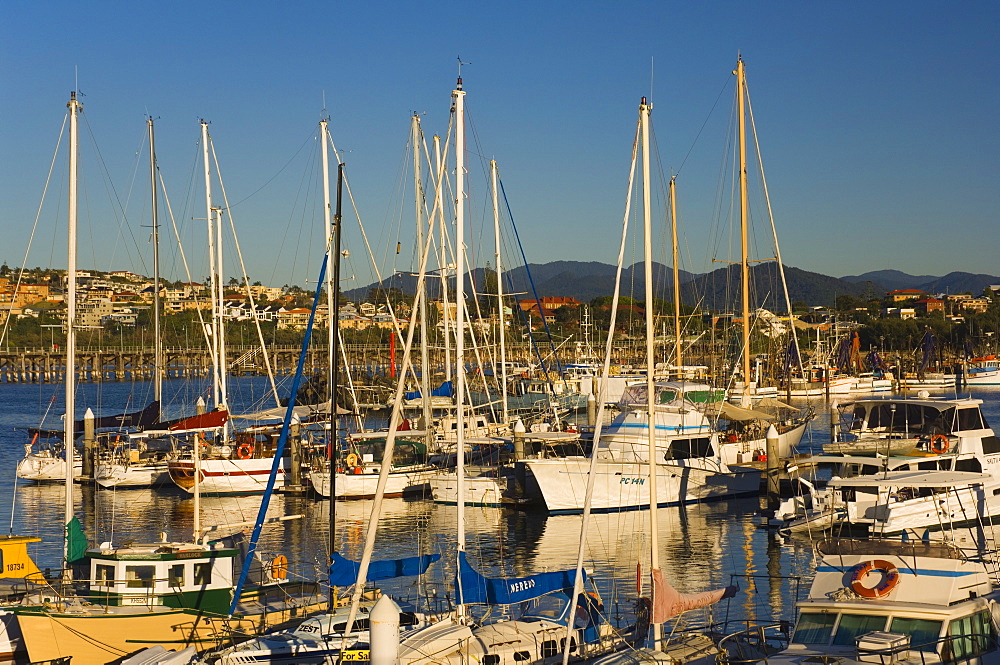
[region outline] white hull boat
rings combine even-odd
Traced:
[[[507,487],[506,478],[484,474],[482,475],[466,475],[464,482],[465,497],[464,504],[469,506],[496,507],[502,505],[502,496]],[[459,496],[458,483],[458,477],[456,473],[439,473],[430,478],[429,482],[431,494],[435,503],[451,505],[457,505]]]
[[[438,467],[422,464],[405,467],[394,467],[388,476],[384,497],[399,497],[406,493],[419,492],[427,489],[430,479],[440,471]],[[375,497],[379,476],[379,468],[375,466],[367,466],[359,473],[355,473],[355,469],[348,468],[345,472],[337,473],[335,485],[336,499],[369,499]],[[329,471],[312,471],[310,478],[314,490],[322,497],[329,498],[331,494],[331,483]]]
[[[54,455],[47,450],[28,454],[18,463],[16,471],[17,478],[38,482],[64,482],[66,478],[65,458],[61,455]],[[74,455],[74,478],[82,477],[83,469],[82,458],[78,455]]]
[[[733,498],[758,494],[761,476],[757,470],[736,468],[731,470],[722,465],[705,464],[703,459],[681,460],[656,465],[657,477],[657,491],[656,504],[661,507]],[[529,487],[533,482],[549,513],[578,513],[583,511],[591,460],[583,457],[569,457],[558,459],[532,460],[524,462],[533,477],[528,480]],[[592,509],[596,512],[613,512],[649,508],[650,501],[648,464],[600,459],[596,463]]]
[[[100,462],[95,465],[95,482],[100,486],[106,488],[142,488],[166,485],[170,484],[171,480],[167,461],[133,463],[125,461]]]
[[[199,461],[200,468],[199,491],[204,495],[221,495],[261,493],[265,491],[274,460],[272,457],[242,459],[237,457],[217,459],[203,459]],[[188,459],[168,461],[169,475],[174,484],[191,494],[195,492],[195,465],[193,459]],[[287,474],[287,460],[283,458],[279,462],[277,487],[284,486]]]

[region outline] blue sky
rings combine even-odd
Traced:
[[[678,175],[686,268],[701,273],[725,252],[718,194],[737,52],[743,54],[785,264],[836,276],[890,268],[921,275],[962,271],[1000,275],[997,256],[998,144],[995,46],[1000,6],[995,3],[629,2],[401,3],[238,2],[94,3],[11,1],[0,6],[0,91],[0,212],[5,237],[0,259],[20,265],[71,89],[80,88],[86,116],[83,156],[87,199],[82,205],[81,266],[147,272],[148,176],[141,156],[146,113],[156,118],[160,164],[179,223],[187,226],[193,261],[199,258],[200,183],[197,163],[198,119],[208,119],[252,278],[268,283],[303,283],[316,273],[314,185],[312,137],[325,100],[335,143],[344,152],[353,193],[377,253],[411,239],[412,204],[406,194],[405,151],[411,113],[422,112],[426,134],[445,132],[457,61],[461,55],[476,159],[497,159],[528,261],[577,260],[615,262],[637,106],[642,95],[650,96],[661,170]],[[61,155],[28,265],[64,265],[63,237],[65,158]],[[128,231],[108,213],[111,185],[127,209]],[[364,251],[356,232],[346,238],[360,283]],[[471,197],[486,194],[479,162],[470,167]],[[166,260],[169,276],[182,278],[175,257]]]

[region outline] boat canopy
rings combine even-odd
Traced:
[[[459,552],[459,569],[456,581],[458,601],[463,604],[472,603],[506,605],[528,601],[556,591],[564,591],[571,592],[574,586],[576,571],[570,570],[541,573],[521,578],[485,578],[468,563],[466,552]]]
[[[778,420],[775,416],[769,413],[759,410],[740,407],[728,402],[721,401],[708,404],[703,408],[706,415],[716,416],[736,421],[762,420],[769,421]]]
[[[984,484],[993,479],[993,475],[974,472],[950,471],[891,471],[870,476],[862,476],[850,478],[830,478],[829,487],[895,487],[928,488],[963,487]]]
[[[437,388],[431,390],[431,397],[437,397],[454,398],[454,387],[452,381],[445,381]],[[420,391],[405,392],[404,399],[410,401],[419,399],[423,396]]]
[[[659,406],[682,406],[684,401],[695,403],[716,403],[724,400],[726,394],[724,390],[717,390],[706,384],[669,381],[671,382],[656,382],[654,389],[656,393],[654,403]],[[637,383],[626,387],[619,402],[619,407],[626,408],[640,407],[648,404],[648,392],[646,383]]]

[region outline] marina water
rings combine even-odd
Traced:
[[[791,618],[796,594],[807,590],[814,564],[813,543],[806,537],[782,538],[755,527],[759,501],[755,498],[659,510],[661,562],[666,578],[681,592],[696,592],[730,584],[735,574],[742,590],[730,604],[714,608],[714,619]],[[15,468],[30,438],[22,427],[61,429],[65,386],[55,384],[4,384],[0,384],[0,499],[10,513],[5,525],[12,534],[42,537],[31,553],[41,568],[59,569],[63,544],[63,487],[15,481]],[[467,550],[472,562],[488,576],[516,576],[575,567],[582,516],[547,516],[543,513],[468,507],[466,511]],[[441,607],[453,597],[456,509],[423,499],[387,499],[380,519],[376,559],[436,552],[443,556],[424,577],[382,586],[402,601],[432,598]],[[172,486],[147,490],[99,490],[89,485],[76,485],[76,512],[91,543],[150,542],[165,533],[170,540],[192,539],[194,499]],[[587,568],[596,578],[611,618],[625,621],[632,614],[631,599],[635,597],[637,560],[648,560],[648,511],[592,515],[587,540]],[[267,516],[302,515],[298,518],[265,526],[259,548],[264,559],[283,554],[289,559],[291,575],[311,580],[319,578],[327,560],[330,501],[277,494],[272,499]],[[77,419],[90,407],[97,416],[139,410],[151,401],[152,387],[147,382],[85,383],[78,388]],[[255,520],[261,502],[259,496],[201,498],[201,525],[220,527],[214,535],[226,535]],[[359,559],[373,502],[364,500],[335,503],[338,551],[350,558]],[[275,405],[268,380],[258,377],[231,378],[231,413],[238,414]],[[178,379],[164,383],[165,418],[192,415],[198,395],[209,401],[208,382]],[[819,414],[801,447],[817,451],[829,437],[828,407],[821,401],[814,403]],[[977,390],[973,395],[984,399],[983,412],[992,428],[1000,427],[1000,391]]]

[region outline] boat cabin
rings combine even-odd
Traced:
[[[823,555],[807,599],[798,604],[799,614],[787,651],[767,660],[771,663],[861,661],[887,664],[907,660],[919,662],[951,662],[973,659],[989,653],[997,655],[996,603],[998,595],[981,561],[970,559],[954,544],[941,542],[872,541],[833,538],[819,543],[818,550]]]
[[[980,409],[982,399],[938,400],[928,398],[910,400],[884,399],[862,400],[840,406],[840,429],[842,433],[863,434],[874,434],[891,438],[908,438],[918,436],[930,437],[935,435],[958,436],[966,432],[975,432],[977,436],[989,427]]]
[[[239,550],[224,547],[221,543],[207,545],[185,543],[158,542],[117,547],[112,547],[109,542],[87,550],[86,556],[89,560],[89,600],[96,604],[114,606],[197,608],[211,612],[227,613],[230,604],[233,585],[233,561]]]

